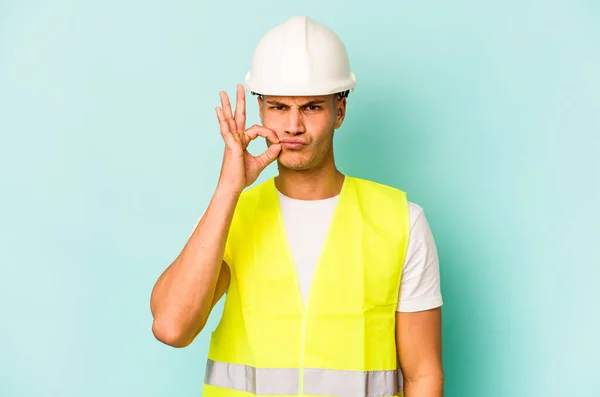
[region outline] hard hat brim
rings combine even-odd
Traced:
[[[252,92],[263,95],[280,96],[318,96],[335,94],[347,91],[354,91],[356,86],[356,80],[355,75],[351,72],[347,79],[336,81],[329,81],[325,84],[321,83],[309,84],[295,84],[277,82],[273,82],[269,84],[261,83],[254,81],[251,72],[247,72],[245,80],[246,89]]]

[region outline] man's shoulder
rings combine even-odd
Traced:
[[[352,177],[353,180],[360,189],[367,192],[376,194],[385,195],[400,196],[406,197],[407,193],[403,190],[397,187],[370,179],[356,177]]]
[[[415,218],[425,211],[424,210],[423,207],[416,203],[408,199],[408,193],[404,190],[400,188],[380,182],[375,181],[367,179],[353,177],[353,179],[363,186],[374,190],[378,190],[382,192],[391,193],[401,196],[405,197],[410,211],[411,215]]]
[[[270,183],[271,185],[273,177],[268,179],[260,182],[256,182],[252,185],[243,190],[241,194],[239,199],[245,201],[251,201],[255,200],[260,196],[264,189],[269,187]]]
[[[409,200],[406,191],[396,187],[375,181],[364,179],[356,178],[362,185],[374,190],[378,190],[384,195],[389,197],[393,200],[402,200],[407,203],[411,229],[419,219],[423,217],[424,209],[418,204]]]

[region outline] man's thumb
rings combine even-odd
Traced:
[[[282,148],[280,143],[276,143],[278,144],[273,144],[269,146],[267,150],[259,156],[257,160],[258,160],[262,169],[266,168],[269,164],[276,160],[280,153]]]

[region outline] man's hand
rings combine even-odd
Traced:
[[[216,111],[220,126],[221,133],[226,145],[219,182],[219,187],[224,188],[235,194],[239,194],[243,189],[252,184],[266,167],[277,158],[281,150],[281,145],[275,132],[265,127],[255,125],[245,130],[246,116],[245,109],[246,105],[244,87],[237,85],[237,100],[234,118],[228,95],[224,92],[220,93],[222,107],[217,107]],[[264,137],[272,143],[265,152],[255,157],[250,154],[247,149],[250,142],[259,136]]]

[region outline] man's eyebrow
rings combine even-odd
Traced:
[[[315,99],[301,105],[300,107],[304,107],[311,106],[324,103],[326,101],[323,99]],[[267,100],[267,103],[271,105],[278,106],[283,106],[287,107],[288,105],[279,101],[275,100]]]
[[[283,103],[276,100],[267,100],[267,103],[272,105],[279,106],[287,106],[287,105]]]
[[[316,100],[312,100],[302,105],[302,107],[304,107],[316,105],[324,103],[326,101],[323,99],[314,99]]]

